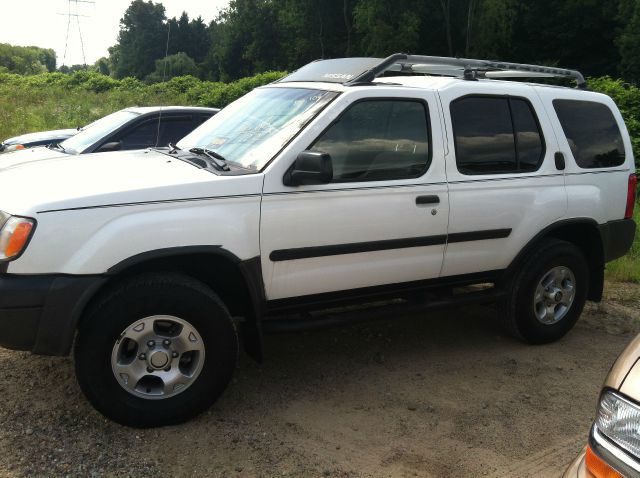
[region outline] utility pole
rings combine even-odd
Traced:
[[[62,66],[65,65],[68,48],[72,19],[75,19],[77,26],[84,67],[86,67],[86,60],[84,46],[84,42],[81,29],[80,20],[81,17],[87,18],[87,15],[82,15],[78,13],[78,3],[89,4],[95,4],[96,0],[66,0],[68,5],[67,13],[57,13],[67,17],[67,27],[66,31],[65,44]]]

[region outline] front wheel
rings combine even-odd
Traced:
[[[235,328],[226,308],[214,293],[203,284],[186,276],[174,274],[149,274],[126,280],[104,296],[82,321],[76,340],[75,353],[76,373],[81,389],[95,408],[109,418],[122,424],[137,427],[151,427],[179,423],[189,419],[207,409],[225,389],[231,378],[236,365],[238,350],[238,340]]]
[[[506,298],[501,303],[500,311],[505,328],[513,335],[529,343],[540,344],[553,342],[564,336],[574,325],[582,312],[588,292],[589,270],[585,257],[577,247],[568,242],[554,239],[545,239],[524,262],[512,281],[510,290]]]

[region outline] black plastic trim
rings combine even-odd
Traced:
[[[512,229],[497,229],[495,230],[488,230],[439,235],[394,239],[344,244],[320,246],[275,250],[270,253],[269,257],[271,261],[276,262],[291,260],[330,256],[406,248],[442,245],[448,242],[453,243],[494,239],[505,238],[510,235]]]
[[[611,221],[598,226],[602,240],[603,245],[605,262],[609,262],[625,255],[631,248],[633,244],[636,232],[636,223],[631,219],[623,219],[621,220]]]
[[[241,261],[238,257],[225,249],[220,245],[200,245],[198,246],[186,246],[157,249],[134,255],[114,265],[107,270],[107,274],[112,275],[118,274],[131,267],[154,259],[164,258],[192,254],[212,254],[225,256],[233,262],[237,263]]]

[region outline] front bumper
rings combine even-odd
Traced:
[[[101,276],[24,275],[0,274],[0,346],[11,349],[26,350],[45,355],[67,355],[70,350],[77,323],[89,300],[107,279]]]
[[[588,478],[591,474],[587,472],[585,462],[586,446],[581,452],[568,467],[564,473],[562,478]]]

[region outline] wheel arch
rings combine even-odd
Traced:
[[[258,361],[262,360],[261,322],[265,302],[260,257],[243,260],[221,246],[186,246],[161,249],[141,253],[128,258],[109,268],[106,275],[107,280],[95,291],[79,313],[76,322],[76,328],[93,304],[106,292],[122,280],[139,274],[151,272],[175,272],[187,275],[205,284],[218,294],[229,310],[232,316],[240,316],[245,319],[240,323],[245,350]]]
[[[587,299],[596,302],[601,301],[604,287],[604,276],[605,254],[603,242],[598,223],[593,218],[574,218],[559,221],[548,226],[542,230],[525,245],[508,267],[504,280],[509,281],[519,269],[525,259],[544,238],[554,238],[566,241],[573,244],[581,250],[587,261],[589,269],[589,287]]]

